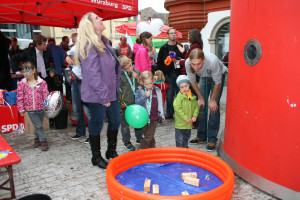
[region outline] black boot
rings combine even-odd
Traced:
[[[117,140],[118,130],[107,130],[107,137],[108,147],[106,153],[106,157],[107,159],[112,158],[114,158],[118,156],[117,152],[116,151]]]
[[[106,169],[106,168],[108,164],[102,157],[100,151],[100,136],[95,136],[91,135],[89,136],[90,140],[90,144],[92,153],[92,160],[91,158],[92,163],[94,166],[96,165],[101,168]]]

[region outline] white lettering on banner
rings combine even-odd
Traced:
[[[128,10],[131,11],[132,10],[132,6],[127,5],[123,5],[122,9],[124,10]]]
[[[1,127],[1,131],[2,133],[6,133],[15,131],[19,130],[19,127],[20,129],[24,130],[24,123],[20,123],[20,127],[19,126],[19,124],[12,124],[2,125]]]
[[[25,127],[24,123],[19,123],[19,130],[22,134],[24,132],[25,128]]]
[[[91,0],[92,3],[95,3],[109,6],[113,7],[118,8],[118,4],[116,3],[112,3],[106,0]]]
[[[18,130],[19,125],[17,124],[10,124],[6,125],[2,125],[1,128],[1,132],[5,133],[10,131],[11,130],[16,131],[14,130]]]

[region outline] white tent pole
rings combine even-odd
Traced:
[[[53,27],[53,36],[55,40],[56,42],[56,40],[55,27]]]
[[[138,21],[139,12],[138,15],[136,17],[136,39],[138,36],[138,31],[137,27],[139,19]]]

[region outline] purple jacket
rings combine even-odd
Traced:
[[[121,67],[119,62],[113,50],[109,44],[106,40],[102,38],[103,41],[110,50],[115,59],[115,63],[107,48],[105,48],[105,53],[101,53],[94,48],[95,47],[91,48],[86,59],[84,61],[80,55],[79,57],[81,62],[82,70],[81,98],[83,102],[94,103],[98,103],[105,104],[109,102],[118,100],[119,95],[119,91],[121,71]]]

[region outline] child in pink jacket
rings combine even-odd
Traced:
[[[152,47],[152,34],[148,32],[143,32],[140,36],[140,38],[141,44],[135,43],[133,49],[133,51],[135,55],[135,60],[134,58],[135,64],[135,69],[136,69],[142,73],[142,72],[147,71],[152,71],[151,64],[151,59],[149,55],[149,48],[147,47]]]
[[[18,84],[17,89],[17,105],[19,113],[23,116],[26,111],[34,126],[35,130],[34,147],[36,148],[41,145],[42,151],[47,151],[48,147],[47,138],[43,130],[43,124],[42,124],[44,116],[44,112],[43,107],[44,101],[49,94],[46,82],[38,76],[37,68],[31,62],[27,62],[22,65],[24,77]]]

